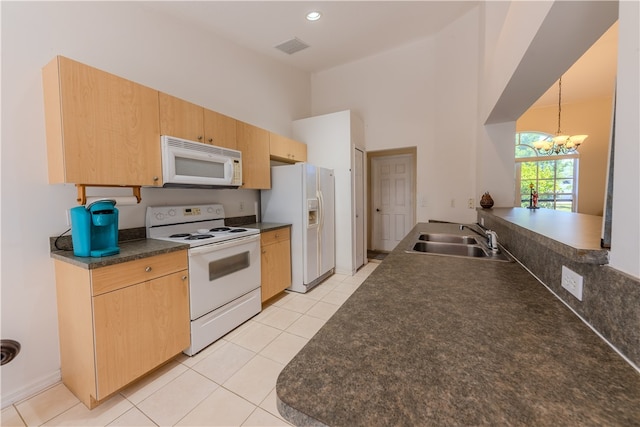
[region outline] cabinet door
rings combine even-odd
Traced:
[[[277,160],[289,163],[304,162],[307,160],[307,148],[306,144],[290,139],[274,133],[270,133],[270,157]]]
[[[261,234],[261,277],[262,283],[261,287],[262,301],[263,302],[278,294],[291,285],[291,265],[290,242],[290,233],[289,229],[283,229]]]
[[[97,400],[102,399],[142,375],[173,357],[190,345],[190,323],[187,270],[93,297],[97,386]]]
[[[237,120],[237,149],[242,152],[243,183],[242,188],[251,189],[271,189],[270,179],[269,132],[265,130]]]
[[[162,135],[167,135],[198,142],[204,142],[204,109],[200,106],[161,92],[159,93],[160,123],[160,131]]]
[[[236,120],[232,118],[210,110],[204,109],[204,125],[205,143],[221,147],[224,147],[232,149],[237,149],[236,136]]]
[[[101,184],[106,185],[158,185],[161,174],[158,92],[141,85],[63,57],[57,57],[43,69],[43,82],[49,166],[49,183]]]

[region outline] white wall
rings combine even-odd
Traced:
[[[640,115],[640,60],[639,56],[640,46],[640,3],[633,1],[621,1],[620,5],[618,59],[617,97],[615,135],[615,156],[612,227],[612,236],[610,258],[610,266],[640,278],[640,184],[640,131],[638,119]]]
[[[467,208],[467,198],[480,199],[475,194],[475,136],[477,123],[478,24],[478,11],[474,10],[461,18],[434,37],[415,42],[381,54],[315,74],[312,78],[312,108],[314,116],[350,108],[364,120],[366,151],[417,146],[417,222],[433,219],[447,219],[455,221],[471,222],[475,221],[475,211]]]
[[[20,340],[23,349],[15,360],[2,367],[2,406],[30,394],[59,379],[59,354],[53,261],[49,257],[49,237],[67,230],[65,210],[75,205],[76,191],[73,185],[48,185],[41,73],[41,68],[55,56],[59,54],[218,111],[283,135],[290,135],[292,118],[310,115],[310,75],[280,64],[147,9],[142,2],[2,2],[2,189],[1,193],[2,207],[2,338]],[[250,190],[207,190],[143,189],[142,205],[120,208],[120,228],[143,227],[146,205],[176,203],[223,202],[228,216],[253,215],[258,192]],[[244,213],[239,211],[240,200],[246,205]],[[126,189],[114,193],[127,194]]]

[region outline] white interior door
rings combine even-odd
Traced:
[[[364,154],[360,149],[354,149],[355,175],[355,189],[354,193],[355,201],[355,259],[354,269],[357,269],[365,263],[365,232],[364,197],[365,193],[364,188]]]
[[[411,154],[372,158],[372,205],[373,211],[372,250],[392,251],[398,242],[404,238],[414,225],[413,183],[413,159]]]

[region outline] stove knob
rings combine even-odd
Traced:
[[[213,209],[214,208],[211,207],[207,208],[207,212],[210,213],[214,212],[213,211]]]
[[[221,209],[219,208],[217,208],[215,212],[217,215],[221,214]]]
[[[164,214],[162,213],[157,213],[156,215],[156,219],[159,220],[163,220],[164,218]]]
[[[168,215],[172,217],[176,215],[176,211],[174,209],[170,209],[172,210],[169,210]]]

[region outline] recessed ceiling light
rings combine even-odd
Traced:
[[[321,12],[317,11],[312,11],[308,13],[307,12],[306,18],[307,20],[312,21],[316,21],[320,19],[322,15]]]

